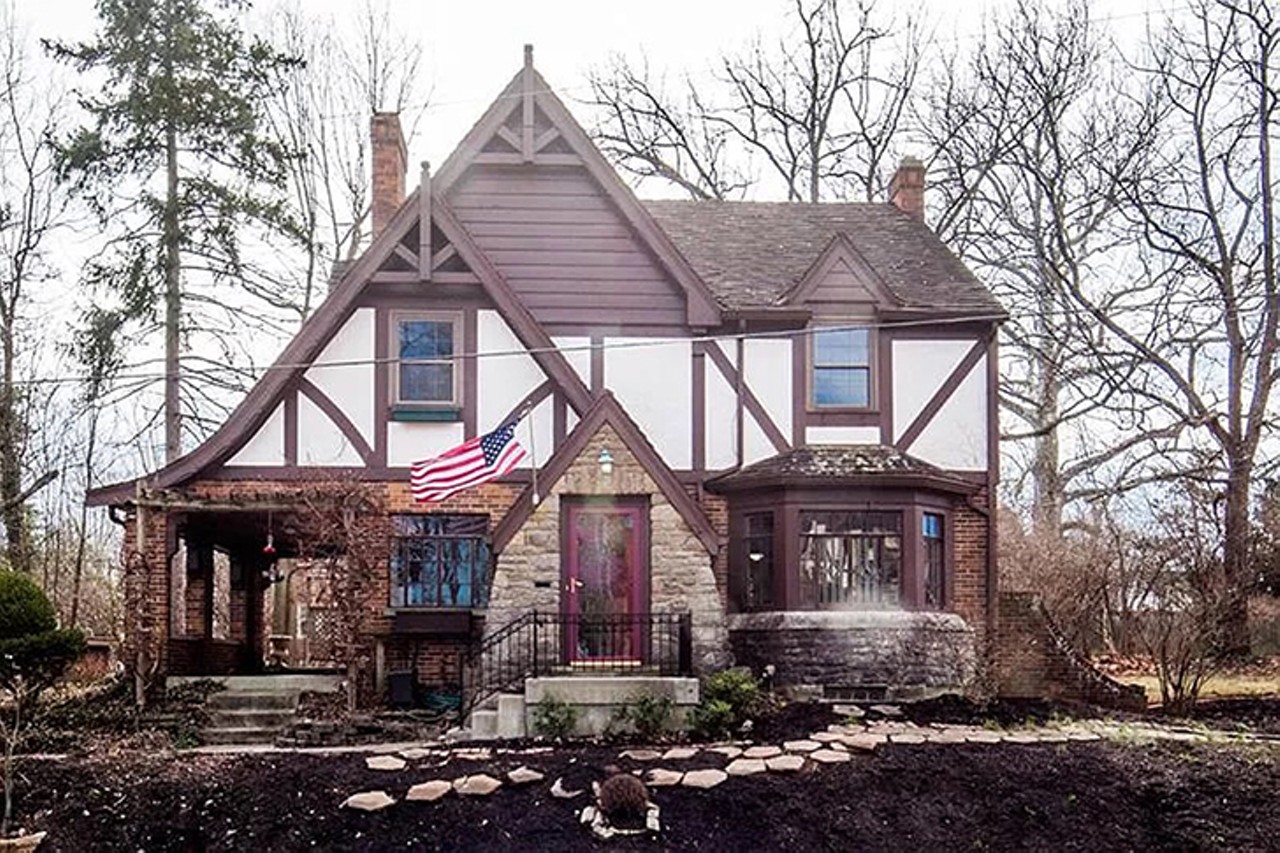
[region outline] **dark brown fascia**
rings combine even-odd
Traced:
[[[719,306],[710,290],[671,240],[603,157],[576,120],[537,71],[530,68],[535,101],[631,227],[686,295],[686,313],[689,326],[708,327],[718,325],[720,318]],[[434,198],[442,198],[511,113],[514,103],[523,96],[526,70],[522,67],[433,177]]]
[[[592,436],[606,423],[613,427],[621,440],[659,487],[663,494],[694,532],[710,555],[715,556],[719,550],[719,538],[709,519],[684,488],[680,480],[661,458],[638,427],[610,392],[605,391],[598,397],[560,447],[539,472],[539,489],[544,496],[549,494],[552,488],[584,450]],[[520,496],[493,531],[493,550],[500,553],[534,512],[532,484]]]
[[[813,314],[812,309],[804,306],[756,306],[736,308],[727,308],[722,311],[723,320],[736,322],[740,320],[749,323],[753,322],[798,324],[802,326],[808,323],[811,319]]]
[[[984,484],[942,474],[934,474],[923,472],[883,472],[879,473],[850,474],[845,476],[816,478],[799,475],[772,474],[746,478],[729,474],[722,478],[713,478],[705,481],[704,486],[708,491],[715,493],[738,493],[770,489],[803,488],[810,489],[873,488],[893,488],[926,489],[960,495],[973,495],[985,489]]]

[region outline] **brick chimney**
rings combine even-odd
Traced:
[[[407,153],[398,113],[374,113],[371,122],[372,197],[371,201],[372,237],[376,238],[390,221],[404,201]]]
[[[920,221],[924,221],[925,166],[918,158],[907,156],[902,159],[889,187],[889,201],[905,213]]]

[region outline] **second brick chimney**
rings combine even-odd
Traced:
[[[407,158],[407,150],[401,128],[398,113],[374,113],[371,122],[371,156],[372,174],[371,201],[372,237],[376,238],[386,226],[404,201]]]
[[[889,201],[907,214],[920,221],[924,221],[925,166],[918,158],[908,156],[903,158],[889,186]]]

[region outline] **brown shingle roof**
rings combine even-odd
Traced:
[[[774,485],[844,485],[864,482],[871,484],[892,480],[925,483],[958,492],[977,491],[977,486],[944,470],[892,447],[876,444],[803,446],[765,459],[733,472],[707,480],[706,487],[713,491],[732,491]]]
[[[703,201],[645,201],[645,205],[726,309],[779,306],[838,232],[846,236],[906,308],[999,315],[1003,310],[990,292],[926,226],[887,203],[782,203]]]

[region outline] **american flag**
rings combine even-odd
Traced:
[[[414,463],[411,469],[411,491],[416,502],[438,502],[462,490],[497,478],[509,472],[526,456],[526,452],[514,437],[517,421],[512,421],[487,434],[473,438],[435,458]]]

